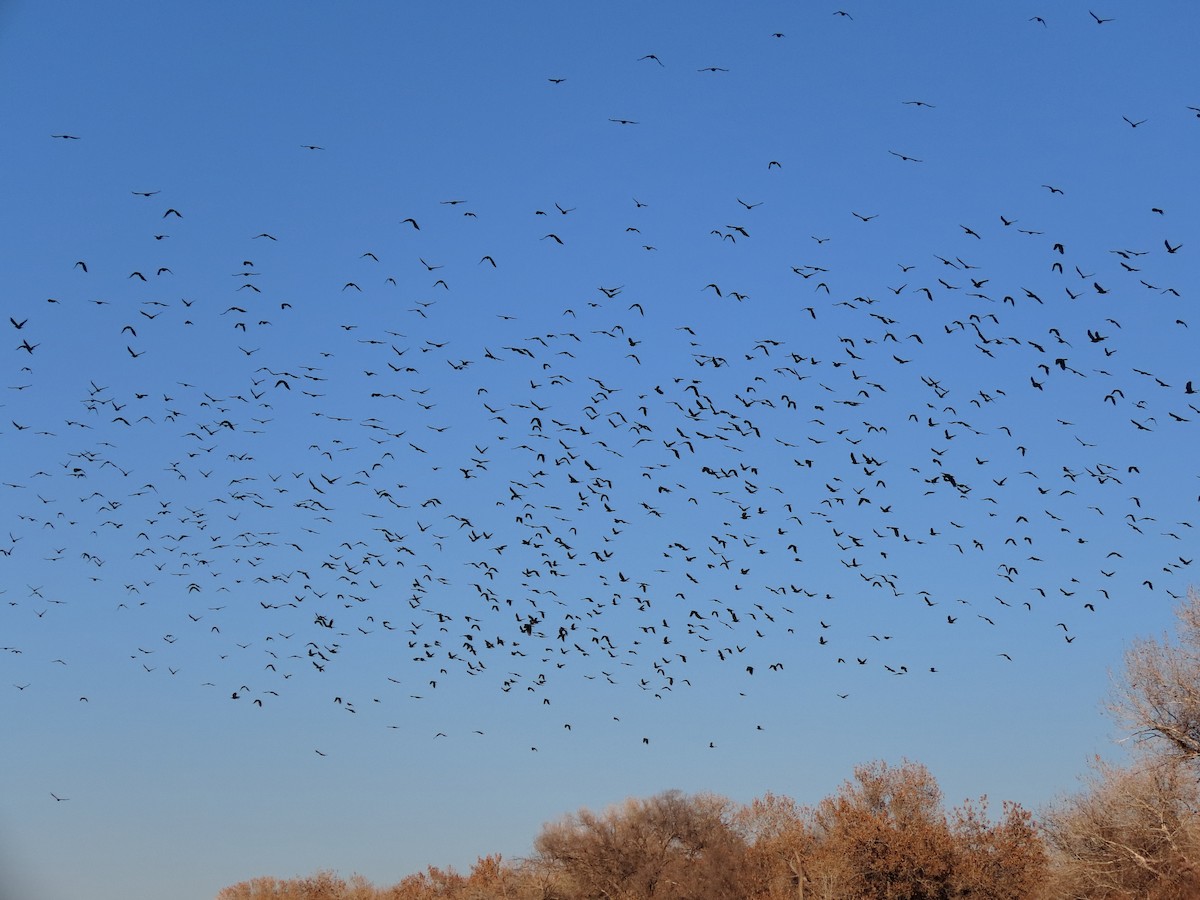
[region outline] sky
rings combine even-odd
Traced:
[[[676,788],[748,801],[769,791],[815,804],[867,761],[913,759],[930,767],[951,805],[985,794],[1038,809],[1074,787],[1092,755],[1121,759],[1128,741],[1103,708],[1129,641],[1168,630],[1196,555],[1196,292],[1200,130],[1193,49],[1200,11],[1188,3],[690,3],[123,3],[113,7],[14,0],[0,6],[2,390],[0,397],[0,896],[206,899],[239,880],[334,869],[387,885],[429,865],[467,869],[479,854],[528,855],[541,825],[571,811]]]

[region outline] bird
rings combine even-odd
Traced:
[[[279,694],[301,700],[323,676],[363,696],[338,695],[339,714],[390,705],[389,728],[405,728],[403,702],[429,705],[462,679],[559,708],[556,680],[586,679],[614,697],[683,693],[697,662],[727,665],[731,678],[798,677],[777,646],[819,647],[856,675],[937,672],[939,659],[858,657],[868,638],[916,654],[925,644],[884,635],[896,615],[915,638],[963,622],[949,637],[1039,640],[1011,617],[1060,591],[1103,623],[1107,605],[1082,602],[1119,584],[1179,590],[1191,569],[1175,544],[1190,536],[1190,482],[1188,455],[1168,452],[1200,414],[1188,368],[1182,308],[1141,303],[1136,329],[1109,319],[1145,290],[1180,295],[1186,246],[1161,237],[1160,198],[1146,190],[1118,231],[1099,211],[1083,230],[1071,222],[1104,206],[1085,179],[1042,225],[1027,208],[1039,170],[1017,186],[986,241],[955,209],[967,195],[947,198],[943,159],[961,159],[966,144],[942,141],[932,165],[893,148],[917,139],[896,133],[854,148],[852,133],[828,132],[829,152],[885,152],[906,163],[898,195],[857,194],[832,171],[830,203],[807,201],[796,160],[783,174],[776,134],[746,131],[725,115],[767,84],[730,56],[739,78],[700,84],[678,68],[670,75],[627,65],[629,46],[605,65],[668,91],[670,133],[735,136],[696,180],[688,174],[704,146],[655,141],[662,119],[640,111],[650,128],[607,132],[603,107],[557,110],[566,78],[524,69],[531,111],[512,132],[536,166],[473,212],[459,173],[424,165],[403,201],[381,213],[390,198],[310,190],[290,149],[324,149],[274,141],[267,186],[250,184],[230,210],[193,206],[168,245],[151,242],[156,206],[127,205],[121,184],[88,195],[86,221],[115,222],[101,243],[45,228],[46,284],[12,294],[4,421],[14,459],[2,464],[7,620],[27,648],[45,647],[83,600],[123,620],[113,650],[180,691],[191,677],[258,708]],[[960,600],[977,613],[947,612],[927,572],[961,568],[959,558],[1004,588]],[[876,95],[862,108],[962,131],[959,104]],[[432,287],[408,260],[363,289],[355,266],[378,270],[389,234],[441,259]],[[1180,164],[1152,149],[1163,129],[1118,134],[1115,108],[1101,122],[1130,158],[1131,192],[1149,152],[1168,175]],[[602,151],[588,162],[540,140],[577,112]],[[47,158],[75,185],[82,154],[121,152],[119,129]],[[344,679],[381,640],[391,641],[395,679]],[[255,222],[279,227],[279,197],[301,196],[302,230],[250,235]],[[14,702],[38,700],[45,680],[13,655]],[[203,177],[131,194],[183,202],[213,181]],[[855,576],[890,599],[884,621],[853,599]],[[863,233],[839,220],[838,203],[864,224],[882,216],[851,211],[849,201],[887,211],[888,220]],[[434,131],[403,150],[414,165],[446,143]],[[1017,669],[1051,664],[1017,644],[1003,657]],[[556,209],[572,241],[528,225]],[[753,222],[718,224],[731,196]],[[259,265],[224,266],[261,238]],[[888,285],[894,255],[939,261],[899,265],[904,283]],[[980,241],[970,262],[956,255],[958,234]],[[170,593],[211,599],[212,607],[165,603]],[[587,723],[573,715],[559,738],[584,737]],[[862,701],[864,687],[840,683],[834,697]],[[644,729],[643,751],[660,745],[661,722]],[[52,205],[55,218],[74,211],[69,190]],[[792,305],[806,284],[826,301]],[[700,299],[677,290],[706,276]],[[963,661],[989,671],[992,650]],[[426,695],[409,694],[412,674],[427,682]],[[1020,139],[1023,111],[1014,107],[1010,131]]]

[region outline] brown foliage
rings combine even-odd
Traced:
[[[809,879],[809,868],[816,840],[807,811],[790,798],[768,793],[737,810],[734,817],[734,825],[747,845],[745,864],[747,894],[765,900],[803,900]]]
[[[320,870],[312,875],[293,879],[279,879],[269,876],[259,877],[224,888],[217,894],[217,900],[378,900],[382,895],[360,876],[355,875],[348,882],[329,870]]]
[[[1044,880],[1047,870],[1047,858],[1044,844],[1031,813],[1016,804],[1005,801],[1000,821],[991,824],[987,815],[987,801],[985,796],[978,804],[966,803],[953,811],[950,824],[955,846],[955,868],[953,880],[953,896],[985,900],[1020,900],[1034,895]]]
[[[1137,737],[1163,743],[1167,751],[1187,760],[1200,761],[1200,594],[1190,589],[1187,597],[1176,609],[1178,641],[1173,643],[1165,635],[1161,640],[1141,639],[1134,642],[1125,657],[1125,674],[1115,687],[1110,707],[1119,721],[1131,728]]]
[[[770,795],[743,808],[738,820],[749,841],[749,869],[758,879],[748,892],[772,900],[887,898],[891,900],[944,900],[969,897],[984,900],[1015,900],[1029,896],[1044,877],[1046,861],[1044,849],[1031,815],[1017,804],[1005,804],[1000,821],[993,823],[988,819],[986,799],[954,809],[949,817],[944,813],[940,788],[926,767],[908,761],[894,767],[879,762],[855,768],[854,778],[811,810],[800,809],[790,800]]]
[[[565,895],[582,900],[639,900],[705,897],[717,900],[740,898],[745,845],[731,825],[729,801],[712,795],[687,796],[677,791],[669,791],[645,800],[630,799],[599,814],[583,809],[543,828],[534,844],[540,861],[563,876]]]
[[[954,867],[952,839],[942,806],[940,789],[926,767],[907,761],[895,769],[882,762],[856,767],[853,780],[845,783],[838,793],[820,802],[812,815],[818,838],[813,869],[821,874],[826,894],[884,900],[939,900],[950,896],[950,880]]]
[[[770,793],[742,807],[713,794],[686,795],[673,790],[645,799],[629,799],[598,814],[585,808],[544,826],[535,842],[535,857],[512,866],[495,855],[480,857],[467,875],[431,867],[388,888],[375,888],[356,876],[348,883],[328,871],[303,879],[258,878],[224,889],[217,900],[746,900],[957,900],[1013,900],[1029,896],[1044,873],[1045,854],[1029,813],[1008,803],[999,822],[988,821],[986,803],[964,805],[947,818],[937,783],[923,766],[906,762],[894,768],[880,762],[856,768],[854,778],[815,808],[802,808],[791,799]]]
[[[1054,863],[1051,896],[1065,900],[1076,898],[1107,898],[1144,897],[1156,900],[1180,900],[1200,896],[1200,791],[1194,773],[1169,758],[1147,757],[1126,768],[1106,765],[1097,760],[1085,790],[1060,802],[1047,814],[1044,828]]]
[[[1140,755],[1127,768],[1095,762],[1082,791],[1057,803],[1046,813],[1044,826],[1052,856],[1053,870],[1049,896],[1066,900],[1075,898],[1144,897],[1159,900],[1179,900],[1200,896],[1200,787],[1196,784],[1200,764],[1200,595],[1193,589],[1177,609],[1177,638],[1135,640],[1126,654],[1124,674],[1115,681],[1110,708],[1139,740]]]

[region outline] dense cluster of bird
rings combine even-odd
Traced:
[[[190,272],[178,247],[207,241],[169,185],[129,185],[140,232],[124,257],[64,259],[46,278],[50,296],[10,301],[4,396],[0,622],[24,692],[49,662],[24,651],[42,630],[70,630],[88,608],[121,617],[122,653],[145,678],[193,677],[227,700],[264,707],[301,682],[319,685],[349,657],[367,654],[387,671],[377,690],[422,700],[453,678],[476,678],[549,705],[556,681],[577,677],[661,695],[688,687],[696,661],[716,659],[738,682],[781,676],[799,658],[827,663],[829,690],[846,699],[860,669],[916,678],[937,675],[943,660],[915,635],[972,633],[992,665],[1019,664],[1030,639],[1069,653],[1082,625],[1136,592],[1179,594],[1193,560],[1192,484],[1177,484],[1200,412],[1195,387],[1158,348],[1188,342],[1187,292],[1173,267],[1190,249],[1158,205],[1107,246],[1080,246],[1018,207],[1073,202],[1069,185],[1038,184],[984,221],[943,221],[924,256],[894,260],[894,281],[865,283],[825,263],[831,240],[903,212],[848,209],[763,278],[731,262],[670,274],[671,295],[626,279],[628,255],[688,242],[729,258],[755,243],[789,164],[765,153],[752,177],[761,194],[728,192],[722,217],[670,235],[657,230],[656,197],[611,199],[604,210],[561,196],[524,209],[494,209],[457,197],[397,212],[391,229],[353,254],[332,254],[309,282],[293,280],[299,261],[282,226],[246,234],[234,255]],[[931,163],[886,144],[878,153],[903,176]],[[529,260],[576,253],[549,288]],[[339,152],[329,142],[292,145],[315,161]],[[611,270],[613,279],[582,287],[571,270]],[[900,96],[913,115],[938,115],[940,104]],[[71,153],[88,153],[87,135],[59,134]],[[628,223],[609,235],[597,229],[615,214]],[[570,90],[571,78],[554,74],[546,91]],[[725,77],[726,66],[692,66],[705,76]],[[655,52],[628,64],[667,67]],[[501,233],[522,246],[506,258]]]

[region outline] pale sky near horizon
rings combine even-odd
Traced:
[[[0,5],[2,376],[0,407],[0,897],[200,900],[241,879],[333,869],[387,885],[430,864],[466,870],[479,854],[527,855],[542,822],[675,787],[748,801],[769,791],[816,803],[867,760],[919,760],[940,780],[948,806],[984,794],[1037,809],[1074,787],[1093,753],[1120,760],[1122,736],[1102,707],[1129,640],[1167,630],[1196,558],[1197,278],[1200,105],[1193,46],[1200,16],[1193,4],[1059,3],[651,4],[123,3],[114,8],[16,1]]]

